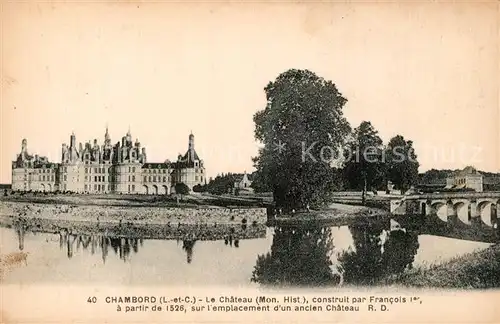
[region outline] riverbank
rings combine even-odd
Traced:
[[[84,234],[103,233],[107,235],[161,239],[183,239],[216,240],[231,236],[242,239],[249,238],[263,237],[265,233],[266,212],[265,208],[225,208],[214,206],[174,207],[84,205],[36,203],[3,201],[0,204],[0,225],[7,227],[19,227],[28,230],[53,233],[68,232],[75,234]]]
[[[97,195],[87,194],[59,194],[47,192],[43,193],[29,192],[13,193],[6,196],[0,195],[0,204],[4,202],[32,203],[45,204],[64,204],[93,206],[154,207],[166,207],[191,208],[200,206],[207,207],[226,207],[237,206],[240,208],[264,207],[269,203],[268,199],[258,196],[247,196],[243,197],[226,195],[222,195],[218,196],[209,194],[195,193],[178,197],[175,195],[150,195],[128,194],[101,194]]]
[[[289,226],[309,224],[331,226],[341,226],[348,225],[354,222],[365,221],[379,221],[384,220],[389,221],[389,215],[387,211],[379,208],[339,203],[332,203],[326,208],[319,210],[313,210],[309,212],[300,212],[290,215],[279,215],[273,220],[268,222],[268,225],[281,226]]]
[[[500,244],[496,244],[484,250],[468,254],[461,256],[439,265],[432,266],[426,269],[421,268],[417,268],[384,280],[380,283],[383,285],[391,285],[424,288],[444,288],[467,289],[477,289],[500,288]]]

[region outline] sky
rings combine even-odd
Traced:
[[[371,122],[385,142],[398,133],[413,141],[422,172],[431,168],[462,168],[471,164],[484,171],[500,172],[499,55],[499,6],[497,2],[441,3],[318,3],[220,3],[70,2],[2,2],[0,183],[11,183],[11,162],[20,151],[21,140],[27,138],[29,152],[49,157],[51,161],[60,162],[62,142],[69,143],[70,133],[75,132],[77,142],[103,141],[107,125],[114,144],[129,130],[147,149],[148,162],[162,162],[186,151],[190,132],[195,135],[195,148],[205,163],[209,177],[219,173],[253,171],[251,157],[256,155],[258,146],[254,138],[253,115],[266,106],[264,87],[287,69],[308,69],[333,82],[348,101],[343,112],[354,128],[364,119]]]

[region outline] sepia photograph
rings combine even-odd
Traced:
[[[183,323],[290,322],[496,323],[500,321],[500,94],[500,10],[498,1],[392,1],[268,2],[69,1],[1,1],[0,248],[1,323],[101,323]]]

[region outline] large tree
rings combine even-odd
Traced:
[[[351,128],[343,115],[342,109],[347,101],[336,88],[335,84],[320,77],[311,71],[291,69],[279,75],[275,81],[268,84],[265,89],[267,104],[264,110],[258,112],[254,115],[255,129],[255,138],[265,145],[254,160],[258,175],[272,190],[276,206],[287,210],[304,207],[308,204],[315,205],[325,202],[335,185],[331,165],[336,152]]]
[[[175,192],[176,194],[181,196],[181,200],[182,198],[182,196],[185,195],[189,194],[190,189],[189,188],[187,185],[181,182],[177,183],[176,183],[174,187],[175,188]]]
[[[403,193],[418,181],[418,170],[419,164],[417,160],[417,156],[413,148],[413,142],[409,140],[407,142],[402,135],[397,135],[390,140],[386,149],[386,156],[388,168],[387,173],[387,178]]]
[[[362,202],[365,203],[367,189],[377,189],[383,181],[385,170],[385,164],[383,160],[383,143],[376,130],[369,121],[363,121],[353,132],[346,146],[344,167],[346,179],[351,188],[362,189]]]
[[[253,188],[255,193],[259,193],[270,192],[272,191],[272,189],[266,181],[266,179],[267,178],[263,177],[263,174],[258,172],[254,172],[253,174],[252,172],[252,182],[250,186],[252,188]],[[257,159],[258,158],[253,158],[254,163],[256,163]]]

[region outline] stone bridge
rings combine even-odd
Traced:
[[[498,227],[500,224],[500,216],[498,211],[500,204],[500,192],[469,192],[465,193],[444,193],[422,194],[410,195],[391,200],[391,206],[390,210],[393,215],[437,215],[442,221],[458,220],[465,224],[483,223],[489,227]]]

